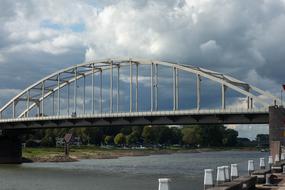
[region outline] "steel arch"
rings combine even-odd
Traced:
[[[39,107],[39,112],[38,116],[40,116],[40,104],[48,97],[53,94],[54,94],[67,85],[73,83],[82,78],[93,74],[94,73],[101,72],[118,67],[128,66],[133,67],[131,66],[135,64],[156,65],[160,65],[172,68],[176,77],[175,71],[182,70],[191,73],[195,74],[197,77],[197,85],[200,85],[200,78],[203,77],[211,80],[221,84],[224,92],[226,87],[230,88],[248,97],[248,100],[254,101],[259,103],[266,108],[271,105],[270,103],[266,103],[260,96],[266,97],[269,100],[274,104],[281,104],[281,100],[273,95],[258,88],[239,80],[221,73],[216,72],[198,67],[187,65],[178,64],[170,62],[146,60],[142,59],[107,59],[105,60],[92,61],[83,63],[66,68],[53,73],[33,84],[24,90],[13,98],[0,109],[0,117],[1,119],[2,113],[6,111],[12,106],[12,118],[16,117],[20,118],[25,116],[27,117],[30,110],[37,106]],[[17,116],[16,113],[16,104],[20,101],[25,101],[26,100],[27,104],[27,108]],[[40,96],[34,99],[29,96],[30,91],[38,91],[42,94]],[[55,84],[46,89],[45,84],[48,81],[54,82]],[[70,74],[71,76],[65,79],[59,76],[63,74]],[[132,113],[132,105],[130,105],[130,110]],[[198,112],[200,108],[197,105]],[[153,80],[153,76],[151,76],[151,80]],[[25,100],[25,95],[28,97]],[[178,79],[172,79],[175,81]]]

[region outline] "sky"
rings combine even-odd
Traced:
[[[0,106],[4,105],[7,101],[29,85],[49,74],[63,68],[86,61],[106,58],[129,57],[169,61],[197,66],[224,73],[270,92],[279,97],[282,83],[284,83],[285,57],[285,0],[250,0],[144,0],[104,0],[100,1],[84,0],[24,0],[0,0]],[[241,136],[252,138],[258,133],[268,133],[268,126],[256,126],[244,125],[242,126],[229,126],[239,130]]]

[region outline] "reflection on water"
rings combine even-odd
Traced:
[[[260,156],[267,158],[268,153],[241,151],[224,151],[222,152],[186,153],[167,155],[157,155],[138,157],[125,157],[117,159],[87,160],[83,160],[79,162],[59,163],[26,163],[18,166],[12,165],[5,165],[0,166],[0,189],[11,190],[94,190],[156,190],[158,187],[157,179],[161,177],[168,177],[172,178],[171,186],[173,190],[200,190],[203,186],[203,170],[206,168],[215,168],[221,165],[228,165],[232,163],[239,163],[239,170],[241,174],[246,174],[247,164],[247,160],[253,159],[257,168]]]

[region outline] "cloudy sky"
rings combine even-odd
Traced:
[[[100,1],[90,0],[13,0],[0,0],[0,105],[2,105],[10,98],[30,84],[59,69],[89,60],[105,58],[124,57],[131,57],[164,60],[199,66],[228,74],[258,87],[269,91],[275,95],[280,96],[281,85],[284,81],[285,61],[285,0],[238,0],[148,0],[105,0]],[[252,137],[257,132],[267,132],[267,126],[259,126],[257,130],[253,130],[252,126],[237,126],[241,134]]]

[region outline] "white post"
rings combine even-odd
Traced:
[[[279,154],[276,154],[274,159],[274,163],[279,162],[280,161]]]
[[[273,160],[272,156],[269,156],[268,160],[269,168],[270,170],[273,164]]]
[[[217,167],[217,178],[216,182],[217,180],[217,185],[219,185],[225,182],[225,171],[224,167]]]
[[[265,158],[260,158],[260,169],[265,169]]]
[[[171,180],[168,178],[161,178],[157,181],[159,181],[159,186],[158,190],[170,190],[169,182],[170,184]]]
[[[285,160],[285,153],[281,153],[281,161]]]
[[[238,165],[236,164],[231,164],[231,178],[232,180],[239,177],[238,169]]]
[[[226,182],[230,181],[229,170],[229,166],[223,166],[225,171],[225,180]]]
[[[213,169],[205,169],[204,172],[204,189],[206,189],[210,188],[214,186],[213,171]]]
[[[254,161],[252,160],[248,160],[248,172],[250,176],[251,174],[254,170]]]

